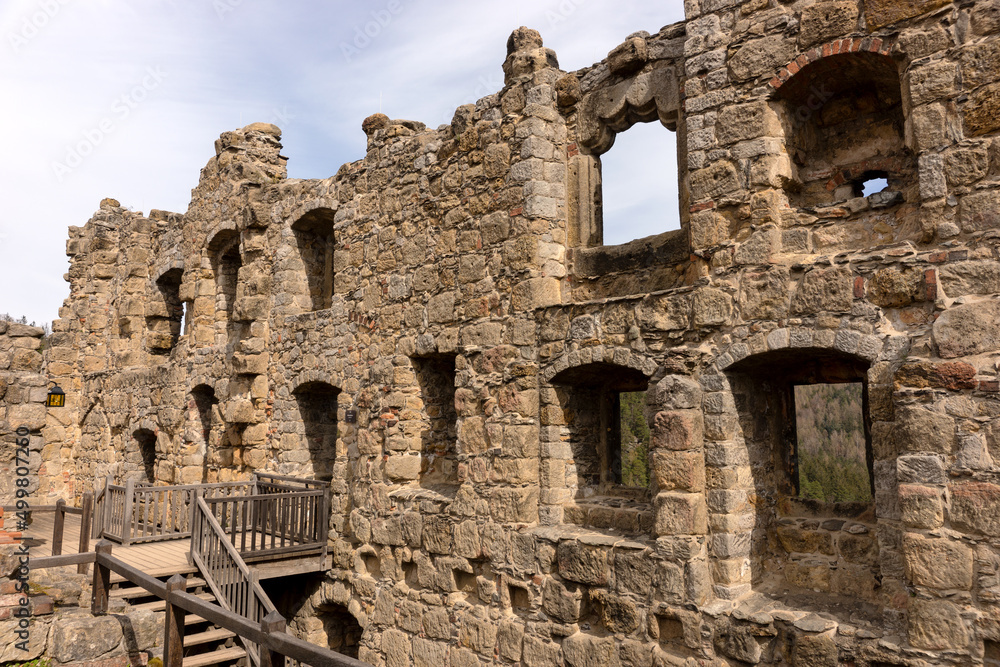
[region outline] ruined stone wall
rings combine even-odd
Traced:
[[[42,431],[46,420],[46,409],[44,405],[47,393],[47,383],[40,373],[43,361],[40,349],[44,332],[41,328],[9,322],[0,322],[0,505],[13,505],[16,501],[18,468],[27,468],[28,474],[22,476],[28,483],[27,490],[33,503],[39,498],[39,469],[45,475],[45,467],[42,463],[43,445]],[[18,457],[19,440],[27,443],[29,454],[26,462],[23,450]],[[7,530],[16,532],[16,522],[11,514],[7,516]],[[0,510],[0,540],[3,540],[4,517]]]
[[[357,655],[374,664],[729,664],[856,665],[995,664],[1000,652],[1000,481],[997,477],[1000,259],[997,255],[1000,160],[997,50],[1000,8],[995,2],[688,0],[686,23],[631,36],[590,69],[564,73],[536,32],[521,28],[510,37],[503,90],[457,110],[453,122],[436,129],[376,114],[364,121],[368,154],[325,180],[287,180],[276,127],[258,124],[221,135],[186,213],[132,213],[110,199],[84,228],[71,228],[71,293],[54,328],[46,369],[70,393],[67,411],[49,414],[45,440],[78,493],[103,475],[153,477],[161,483],[227,480],[264,470],[331,480],[333,567],[289,613],[302,635],[360,637]],[[872,502],[811,502],[797,493],[792,389],[796,384],[862,383]],[[682,228],[610,248],[602,244],[601,156],[635,122],[657,122],[678,136]],[[627,488],[616,479],[608,436],[609,396],[647,388],[649,487]],[[862,191],[873,178],[886,182],[879,193]]]

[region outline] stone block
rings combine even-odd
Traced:
[[[586,614],[588,600],[584,589],[572,583],[565,584],[551,577],[547,577],[542,586],[542,607],[547,614],[561,622],[570,623],[576,623]]]
[[[574,582],[592,585],[604,585],[607,581],[609,569],[607,549],[599,546],[589,546],[574,540],[569,540],[560,543],[557,548],[557,557],[560,575],[563,579]]]
[[[897,420],[896,442],[901,452],[933,452],[949,454],[955,449],[955,419],[945,414],[929,410],[919,406],[905,406],[897,409]]]
[[[703,534],[707,532],[707,510],[704,495],[697,493],[664,492],[657,495],[655,502],[656,517],[655,524],[655,532],[657,536]]]
[[[563,656],[566,664],[570,667],[605,667],[618,664],[616,646],[614,637],[597,637],[593,635],[577,632],[564,640],[562,644]]]
[[[993,325],[1000,320],[1000,302],[992,300],[958,305],[950,308],[940,315],[933,325],[934,340],[937,345],[940,356],[945,359],[987,353],[1000,349],[1000,328]]]
[[[870,31],[916,16],[929,12],[948,4],[950,0],[864,0],[863,7],[867,25]]]
[[[1000,228],[1000,192],[993,190],[984,190],[969,194],[962,198],[959,210],[959,218],[963,230],[970,233],[980,231],[991,230]]]
[[[849,312],[853,303],[853,276],[849,268],[843,267],[828,269],[814,269],[806,273],[792,297],[791,306],[793,314],[808,314],[820,312]]]
[[[932,529],[940,527],[943,523],[944,515],[944,508],[940,492],[934,488],[916,485],[902,484],[899,487],[899,501],[902,521],[909,526],[917,528]]]
[[[87,617],[66,620],[55,624],[52,630],[49,649],[52,657],[64,664],[67,663],[92,661],[104,656],[119,646],[123,637],[122,627],[118,619],[111,616]]]
[[[799,43],[803,49],[813,45],[856,32],[858,25],[859,12],[857,3],[852,0],[833,0],[818,3],[805,7],[802,12],[800,20],[800,32]]]
[[[910,600],[908,611],[908,632],[910,644],[918,649],[935,650],[966,649],[969,642],[969,635],[958,606],[946,601],[915,598]]]
[[[788,315],[789,303],[789,288],[787,270],[776,268],[763,271],[746,271],[742,277],[739,303],[742,317],[745,321],[764,319],[780,319]]]
[[[781,35],[771,35],[766,37],[750,40],[729,56],[728,64],[729,73],[733,80],[740,81],[767,75],[772,76],[782,66],[787,64],[797,56],[796,42]]]
[[[738,176],[734,165],[726,160],[713,163],[707,167],[691,173],[689,189],[692,202],[721,198],[728,195],[734,195],[740,187]]]
[[[656,488],[661,491],[668,491],[673,490],[695,492],[703,491],[705,486],[705,473],[704,458],[700,451],[654,451],[650,456],[652,471],[652,476],[656,483]]]
[[[991,133],[1000,128],[1000,83],[991,83],[971,93],[962,108],[966,133],[970,136],[979,136]]]
[[[525,312],[540,308],[556,305],[561,302],[561,291],[559,279],[553,278],[532,278],[516,284],[512,293],[512,305],[516,312]]]
[[[978,482],[968,482],[960,484],[955,484],[950,487],[951,500],[948,515],[953,524],[964,530],[993,537],[1000,537],[1000,485]]]
[[[903,539],[903,553],[907,577],[913,585],[943,590],[971,590],[973,577],[973,553],[972,549],[957,541],[947,538],[929,538],[917,533],[906,533]]]
[[[717,141],[721,146],[764,136],[781,136],[782,132],[780,122],[776,114],[766,102],[761,101],[745,104],[728,106],[721,109],[717,117],[715,130]]]
[[[701,447],[703,443],[703,422],[701,410],[676,410],[657,413],[654,418],[650,442],[650,450],[665,449],[675,451],[682,451],[694,449]]]

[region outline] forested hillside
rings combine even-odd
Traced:
[[[620,409],[620,432],[622,485],[630,487],[648,487],[649,481],[648,448],[650,433],[644,414],[646,391],[639,392],[624,392],[619,395]]]
[[[829,502],[867,502],[871,500],[871,487],[867,463],[863,418],[862,387],[860,383],[845,384],[827,384],[795,386],[796,420],[800,497]]]

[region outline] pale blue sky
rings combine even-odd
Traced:
[[[600,0],[514,0],[476,3],[453,0],[389,0],[293,3],[271,0],[3,0],[0,13],[0,123],[7,128],[0,177],[5,204],[0,209],[0,311],[42,322],[54,319],[69,287],[61,278],[68,266],[64,252],[67,225],[84,225],[105,196],[143,213],[155,208],[182,212],[220,133],[260,120],[280,125],[291,178],[327,178],[342,164],[362,157],[366,146],[360,121],[380,109],[391,117],[418,120],[433,128],[450,121],[455,108],[502,88],[506,38],[516,26],[537,28],[565,70],[575,70],[599,60],[634,30],[656,31],[683,18],[682,0],[654,3],[604,2]],[[671,153],[662,172],[631,172],[621,182],[634,188],[619,195],[611,182],[606,186],[606,215],[633,215],[649,226],[628,231],[632,239],[676,225],[675,157]],[[623,156],[644,146],[642,141],[628,149],[624,134],[615,148]],[[663,129],[665,152],[674,151]],[[666,198],[671,216],[661,215]]]

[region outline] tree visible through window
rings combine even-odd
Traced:
[[[799,497],[828,502],[871,502],[871,482],[867,460],[863,410],[863,385],[859,383],[798,385],[794,387],[796,422]]]
[[[648,449],[650,433],[644,414],[646,391],[624,392],[619,394],[619,416],[621,471],[620,484],[629,487],[647,487],[649,483]]]

